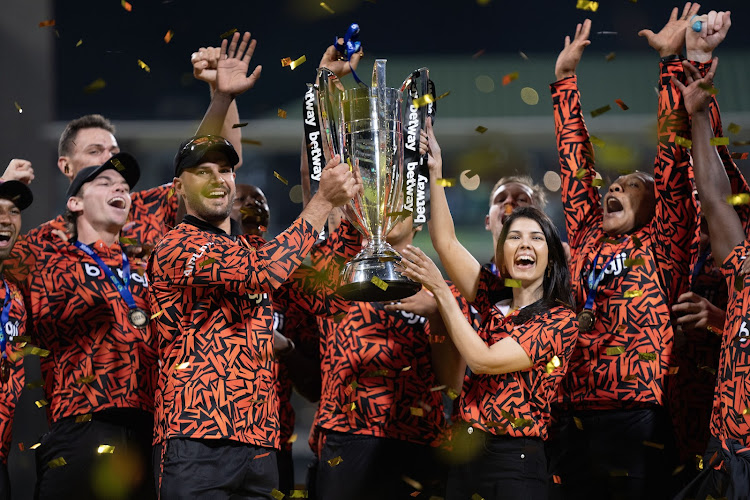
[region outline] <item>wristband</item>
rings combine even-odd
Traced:
[[[662,63],[666,63],[677,60],[680,61],[684,59],[682,55],[678,54],[673,54],[661,58],[660,61]]]

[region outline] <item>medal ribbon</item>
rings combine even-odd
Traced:
[[[607,261],[603,266],[600,272],[596,275],[596,267],[601,255],[602,248],[600,247],[599,251],[592,263],[592,267],[587,280],[588,293],[584,309],[593,310],[594,301],[598,287],[604,276],[606,270],[616,255],[618,255],[628,242],[631,236],[627,236],[620,246],[616,249]]]
[[[0,315],[0,349],[2,352],[2,358],[7,359],[6,347],[8,339],[6,333],[5,327],[9,319],[10,311],[12,304],[11,296],[8,284],[3,277],[3,283],[5,290],[5,297],[2,309],[2,313]]]
[[[125,252],[122,253],[123,271],[123,280],[121,281],[113,274],[111,270],[103,261],[94,250],[87,245],[75,240],[74,245],[92,258],[104,273],[113,283],[120,294],[130,309],[138,309],[129,287],[130,277],[130,266]]]
[[[350,67],[351,73],[356,82],[361,85],[366,86],[366,84],[360,79],[351,65],[351,57],[361,49],[361,43],[358,39],[360,29],[357,23],[351,24],[343,38],[344,42],[343,45],[339,45],[337,36],[334,40],[334,45],[338,51],[344,55]]]
[[[695,279],[702,270],[706,262],[708,257],[711,253],[711,249],[709,248],[702,253],[697,260],[695,265],[691,274],[691,284]]]

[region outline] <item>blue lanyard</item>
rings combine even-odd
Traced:
[[[5,297],[1,314],[0,315],[0,349],[2,352],[2,358],[5,359],[7,358],[6,348],[8,339],[6,335],[6,325],[9,321],[10,311],[12,304],[11,296],[8,284],[3,277],[3,283],[5,290]]]
[[[697,260],[692,272],[691,277],[691,283],[695,281],[695,278],[699,275],[703,268],[706,262],[708,257],[711,253],[711,249],[709,248],[702,253]]]
[[[87,245],[75,240],[74,245],[95,260],[95,261],[105,274],[113,283],[124,300],[130,309],[136,309],[137,305],[129,288],[130,274],[130,269],[129,262],[125,253],[122,253],[123,271],[123,280],[122,282],[115,276],[107,265],[103,261],[94,250]]]
[[[613,253],[603,266],[600,272],[596,275],[596,269],[601,253],[602,249],[601,247],[592,263],[592,267],[587,280],[588,290],[587,298],[584,307],[584,309],[592,310],[597,290],[600,283],[604,276],[606,270],[614,258],[627,243],[630,237],[628,236],[618,248]]]

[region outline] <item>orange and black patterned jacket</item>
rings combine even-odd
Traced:
[[[578,334],[578,325],[574,311],[559,305],[517,326],[510,316],[504,317],[494,304],[492,291],[500,288],[502,279],[482,267],[476,299],[472,304],[477,310],[482,322],[478,333],[489,347],[509,336],[517,341],[533,362],[533,366],[526,370],[501,374],[479,374],[471,373],[466,377],[458,405],[458,417],[474,426],[492,434],[546,439],[550,416],[550,406],[555,400],[559,384],[567,368]],[[558,362],[552,360],[556,357]]]
[[[133,327],[127,319],[128,306],[115,287],[93,259],[71,243],[26,239],[16,243],[16,253],[22,257],[21,268],[29,273],[20,284],[28,314],[27,327],[33,342],[51,353],[40,361],[48,403],[48,416],[53,423],[62,418],[82,415],[113,408],[132,408],[152,412],[157,368],[156,343],[150,327],[143,330]],[[89,244],[116,276],[122,277],[122,248],[116,243],[109,247],[101,241]],[[131,264],[130,288],[137,306],[148,311],[147,295],[148,283],[143,269]]]
[[[674,142],[678,136],[685,137],[689,126],[679,92],[671,81],[671,76],[684,74],[679,60],[661,64],[658,123],[659,144],[654,166],[656,201],[655,215],[651,223],[627,236],[610,239],[603,233],[601,195],[592,182],[595,174],[593,149],[584,123],[576,77],[569,77],[551,85],[562,180],[562,197],[572,258],[570,264],[574,296],[579,311],[584,307],[587,291],[586,281],[596,256],[600,251],[599,267],[614,256],[599,287],[595,302],[596,322],[591,332],[581,333],[560,391],[560,403],[577,408],[606,409],[634,405],[664,405],[670,369],[676,365],[672,357],[674,337],[670,308],[680,294],[688,290],[691,265],[697,255],[697,215],[691,187],[688,151]]]
[[[5,327],[7,364],[10,370],[8,381],[0,383],[0,440],[0,463],[5,464],[8,458],[12,441],[12,427],[15,408],[24,385],[24,371],[22,350],[16,342],[19,337],[26,336],[26,312],[21,292],[12,282],[8,282],[12,302],[10,310],[8,323]],[[5,300],[5,287],[0,284],[0,308]]]
[[[236,239],[198,219],[189,216],[159,242],[149,260],[148,273],[151,283],[150,301],[152,313],[159,315],[154,319],[154,330],[158,340],[161,370],[156,395],[155,444],[173,437],[212,439],[228,439],[258,446],[279,448],[278,402],[276,393],[273,360],[273,312],[268,294],[285,282],[300,264],[315,241],[317,233],[308,222],[298,218],[286,231],[256,250],[248,238],[241,236]]]

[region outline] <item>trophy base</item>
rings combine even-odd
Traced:
[[[385,302],[396,301],[414,295],[421,289],[422,285],[400,274],[394,267],[401,258],[396,254],[382,257],[375,256],[360,258],[356,257],[347,264],[341,274],[341,285],[336,292],[345,299],[351,301],[372,302]]]

